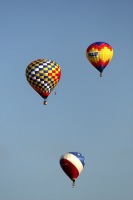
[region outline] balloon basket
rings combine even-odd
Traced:
[[[73,180],[72,188],[74,188],[76,184],[75,185],[75,180]]]
[[[100,77],[102,77],[102,73],[100,73]]]
[[[46,100],[42,103],[45,105],[47,105],[47,101]]]

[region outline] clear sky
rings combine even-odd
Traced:
[[[133,74],[133,58],[132,54],[133,40],[133,0],[67,0],[1,0],[0,3],[0,78],[0,89],[1,93],[0,106],[0,200],[81,200],[133,200]],[[43,99],[31,88],[26,79],[25,72],[27,65],[38,58],[48,58],[57,62],[60,66],[62,70],[62,76],[60,82],[56,88],[56,97],[53,92],[49,97],[47,106],[43,106]],[[114,48],[114,56],[108,67],[104,70],[102,79],[99,77],[99,73],[88,61],[86,57],[86,48],[92,43],[97,41],[103,41],[108,43]],[[78,151],[84,155],[86,160],[86,164],[83,171],[77,180],[76,187],[72,190],[72,184],[69,178],[65,175],[60,167],[59,162],[61,155],[69,151]]]

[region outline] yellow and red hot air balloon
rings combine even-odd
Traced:
[[[96,42],[92,44],[87,48],[86,52],[86,56],[90,63],[100,72],[100,76],[102,76],[102,73],[105,68],[109,63],[111,60],[113,56],[113,48],[108,44],[104,42]]]
[[[44,105],[48,104],[46,100],[52,91],[56,86],[60,80],[61,74],[61,69],[59,65],[55,62],[51,60],[47,59],[38,59],[29,64],[26,69],[26,76],[27,80],[31,86],[44,100]]]

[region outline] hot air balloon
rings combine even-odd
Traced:
[[[47,59],[38,59],[29,64],[26,69],[26,76],[27,80],[31,86],[44,100],[44,105],[48,104],[47,103],[46,99],[50,94],[54,88],[55,88],[59,81],[61,76],[61,69],[59,65],[55,62],[51,60]]]
[[[111,60],[113,56],[113,48],[108,44],[104,42],[96,42],[92,44],[87,48],[86,52],[86,56],[90,63],[100,72],[100,76],[102,76],[102,73],[105,68],[109,63]]]
[[[82,171],[84,167],[85,163],[85,159],[83,155],[81,153],[75,152],[69,152],[61,156],[60,161],[60,165],[63,170],[67,176],[71,179],[73,183],[72,185],[73,187],[75,186],[75,182],[78,177]]]

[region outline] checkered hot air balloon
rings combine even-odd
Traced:
[[[113,56],[113,51],[112,47],[108,44],[104,42],[96,42],[92,44],[87,48],[86,52],[86,56],[90,63],[100,72],[100,76],[102,76],[102,73],[105,68],[109,63],[111,60]]]
[[[75,186],[75,182],[78,177],[82,171],[84,167],[85,163],[85,159],[83,155],[81,153],[75,152],[69,152],[61,156],[60,161],[60,165],[63,170],[67,176],[71,179],[73,183],[73,187]]]
[[[44,104],[46,105],[47,103],[46,99],[50,94],[54,88],[55,88],[59,81],[61,76],[61,69],[59,65],[55,62],[51,60],[47,59],[38,59],[29,64],[26,69],[26,76],[27,80],[31,86],[44,100]]]

